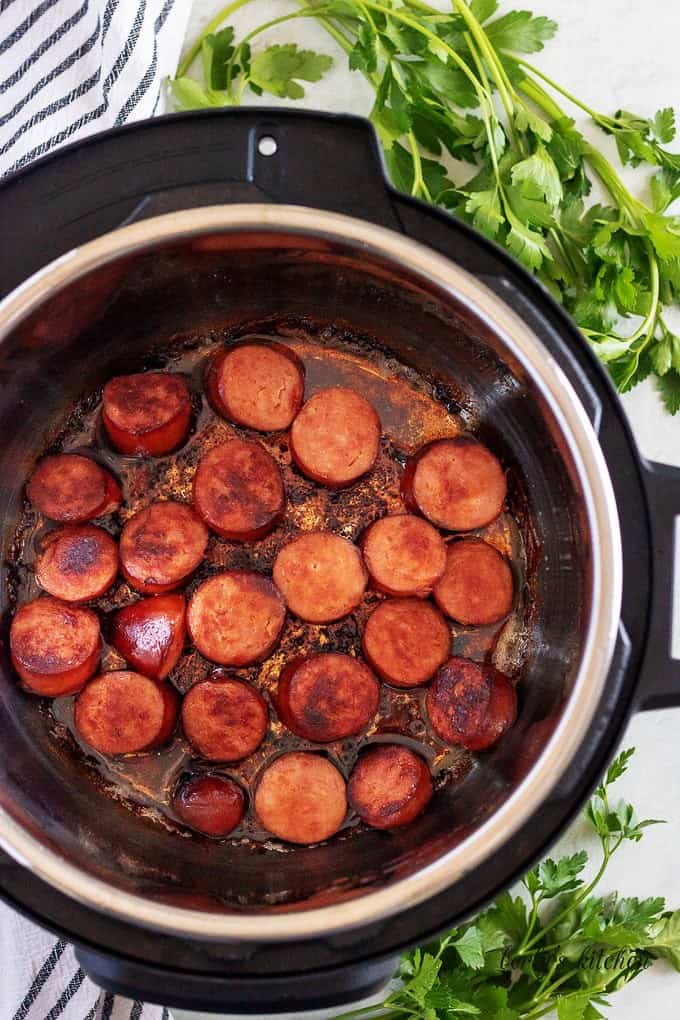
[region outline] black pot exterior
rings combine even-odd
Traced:
[[[15,906],[77,944],[84,967],[106,987],[167,1004],[258,1012],[308,1008],[357,998],[381,983],[392,969],[394,956],[405,946],[428,938],[448,925],[474,912],[531,865],[569,822],[605,768],[636,699],[654,705],[680,701],[677,690],[656,690],[642,696],[636,684],[646,656],[644,679],[659,676],[658,650],[653,664],[646,648],[653,577],[663,566],[672,514],[665,512],[664,485],[680,498],[677,472],[643,469],[615,392],[569,320],[542,289],[502,251],[450,217],[396,193],[384,183],[373,133],[362,120],[278,111],[239,111],[167,118],[109,133],[51,156],[5,183],[0,192],[7,242],[0,257],[0,288],[3,294],[55,256],[123,223],[195,205],[251,201],[287,202],[342,212],[385,225],[435,249],[484,281],[533,328],[579,394],[597,432],[610,471],[620,512],[624,563],[624,584],[619,641],[596,719],[570,769],[547,804],[484,866],[440,895],[386,921],[324,939],[260,945],[206,943],[135,928],[69,900],[7,858],[0,859],[0,889]],[[655,635],[667,639],[667,572],[655,593]],[[272,158],[259,155],[256,142],[263,134],[275,137],[278,152]],[[45,240],[38,251],[26,239],[37,235]]]

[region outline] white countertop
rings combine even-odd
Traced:
[[[531,7],[535,13],[553,17],[561,25],[557,37],[532,60],[554,78],[602,112],[611,113],[620,106],[650,115],[659,107],[674,104],[680,117],[680,60],[677,53],[680,36],[680,6],[677,0],[653,0],[643,4],[630,0],[600,0],[596,3],[576,3],[572,0],[535,0],[533,4],[501,2],[502,9]],[[680,843],[680,708],[636,715],[629,725],[622,746],[636,745],[637,751],[629,774],[620,783],[620,793],[634,803],[645,816],[667,819],[668,824],[648,830],[641,844],[624,847],[607,872],[604,888],[619,889],[624,895],[665,896],[669,907],[680,908],[680,868],[676,865]],[[323,110],[367,114],[372,94],[361,75],[347,71],[345,57],[318,25],[300,21],[278,27],[275,41],[297,41],[337,57],[335,66],[322,82],[309,86],[301,105]],[[680,466],[680,416],[669,418],[658,400],[652,383],[647,381],[623,398],[640,451],[649,458]],[[617,1020],[640,1020],[641,1016],[670,1020],[680,1015],[680,976],[663,963],[659,964],[614,996],[609,1016]],[[242,30],[294,8],[285,0],[263,0],[240,12],[229,22]],[[221,0],[194,0],[187,38],[192,41],[202,26],[223,6]],[[577,821],[554,849],[555,855],[585,846],[597,850],[584,824]],[[600,146],[613,152],[615,146],[575,111],[578,126],[590,133]],[[648,172],[623,173],[629,185],[642,194]],[[330,1016],[338,1010],[304,1015],[310,1020]],[[176,1020],[200,1016],[174,1010]],[[253,102],[276,105],[273,96]]]

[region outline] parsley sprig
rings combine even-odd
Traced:
[[[585,850],[556,860],[546,859],[524,877],[521,896],[505,892],[491,906],[472,921],[453,929],[437,942],[409,953],[403,958],[399,974],[400,984],[381,1004],[345,1012],[338,1020],[459,1020],[535,1020],[556,1011],[559,1020],[598,1020],[609,1005],[609,997],[662,956],[680,971],[680,911],[666,912],[663,898],[636,899],[615,894],[599,895],[595,892],[612,857],[624,843],[640,841],[646,827],[659,823],[652,819],[637,821],[632,805],[611,800],[611,787],[625,772],[634,750],[630,748],[617,756],[584,812],[599,840],[601,860],[591,881],[584,878],[589,856]]]
[[[611,116],[596,111],[530,63],[526,56],[541,50],[558,28],[552,20],[524,10],[498,14],[498,0],[452,0],[451,10],[443,13],[422,0],[298,0],[296,9],[260,24],[237,41],[232,27],[218,28],[237,10],[255,0],[235,0],[215,17],[185,56],[171,85],[177,107],[188,109],[241,103],[247,90],[295,99],[305,96],[303,82],[317,82],[332,66],[332,58],[288,43],[253,49],[262,34],[284,23],[310,17],[322,25],[347,54],[349,69],[361,71],[376,92],[371,117],[378,132],[392,181],[399,189],[449,210],[510,250],[573,315],[586,341],[607,366],[619,390],[625,392],[651,374],[657,376],[660,395],[671,414],[680,410],[680,337],[669,327],[667,312],[680,298],[680,218],[668,211],[680,194],[680,155],[667,150],[676,133],[673,110],[665,107],[649,119],[622,109]],[[622,164],[653,166],[649,205],[633,196],[610,161],[584,137],[560,102],[576,107],[614,138]],[[204,86],[186,75],[195,57],[202,56]],[[587,203],[594,176],[606,194],[605,203]]]

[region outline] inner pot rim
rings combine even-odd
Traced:
[[[561,369],[528,326],[482,283],[449,260],[403,235],[355,218],[306,207],[249,203],[206,207],[158,216],[109,233],[65,254],[27,280],[0,303],[0,342],[61,287],[120,257],[205,233],[265,231],[311,236],[342,245],[353,244],[367,253],[384,259],[466,308],[495,335],[525,372],[548,405],[571,457],[583,493],[585,515],[593,546],[590,608],[581,661],[561,718],[541,756],[500,808],[462,843],[423,868],[376,891],[333,905],[277,914],[207,913],[152,900],[114,887],[71,864],[24,829],[10,814],[0,807],[0,845],[19,862],[67,896],[123,920],[165,932],[216,940],[269,942],[311,938],[358,927],[409,909],[442,891],[485,860],[511,838],[548,796],[571,762],[591,722],[602,693],[616,642],[622,594],[622,553],[617,508],[607,467],[596,435],[580,401]]]

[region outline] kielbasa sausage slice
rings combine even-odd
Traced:
[[[207,381],[208,395],[215,409],[224,417],[236,423],[262,432],[287,429],[300,409],[304,392],[304,366],[296,354],[282,343],[241,343],[217,355],[210,367]]]
[[[366,622],[362,642],[363,655],[381,679],[395,687],[412,687],[425,684],[450,656],[451,636],[449,627],[439,611],[429,603],[417,598],[388,599],[378,605]]]
[[[100,658],[102,645],[98,617],[91,610],[66,604],[47,595],[19,607],[12,621],[10,632],[10,650],[12,664],[26,687],[36,694],[51,697],[73,693],[81,688],[96,671]]]
[[[473,751],[484,750],[497,741],[514,722],[517,712],[517,701],[515,689],[509,679],[492,666],[479,664],[460,657],[452,657],[441,667],[427,693],[426,704],[429,720],[436,734],[444,743],[459,745]]]
[[[173,797],[173,809],[182,821],[196,830],[209,836],[220,837],[226,836],[238,826],[242,819],[245,809],[245,797],[242,789],[237,783],[228,777],[212,775],[198,775],[182,780]]]
[[[340,772],[328,759],[316,754],[292,751],[277,758],[262,775],[255,794],[255,811],[263,827],[274,835],[286,841],[299,844],[311,844],[327,839],[338,831],[345,817],[347,807],[345,782]]]
[[[101,596],[114,582],[118,571],[119,560],[117,542],[105,531],[92,524],[66,526],[49,533],[44,539],[36,563],[35,570],[38,583],[52,596],[68,602],[84,602]]]
[[[182,503],[168,501],[154,503],[134,515],[124,526],[120,539],[120,555],[122,572],[128,582],[138,591],[151,594],[167,592],[179,586],[189,577],[202,561],[208,541],[208,530],[192,508]]]
[[[190,688],[182,703],[182,724],[185,735],[194,748],[205,758],[215,761],[238,761],[250,755],[263,740],[267,730],[269,718],[266,702],[256,689],[239,680],[227,678],[201,681]]]
[[[350,777],[348,785],[348,796],[350,804],[366,824],[379,829],[390,829],[408,824],[422,812],[432,796],[432,782],[428,766],[422,758],[406,747],[396,744],[381,744],[371,747],[361,755]]]
[[[303,474],[323,485],[334,488],[351,484],[372,468],[378,455],[381,431],[380,419],[371,404],[355,391],[341,387],[333,387],[316,392],[304,405],[292,424],[290,435],[290,446],[293,459]]]
[[[464,625],[486,625],[502,620],[512,609],[514,594],[513,574],[507,559],[495,548],[481,539],[470,538],[453,542],[448,546],[445,572],[434,588],[434,598],[441,609],[451,618]]]
[[[162,372],[146,372],[112,378],[104,387],[102,420],[112,445],[120,452],[127,454],[142,454],[157,456],[170,452],[182,443],[188,432],[191,414],[191,396],[185,380],[179,375]]]
[[[402,492],[408,508],[419,512],[438,527],[456,531],[466,531],[485,526],[497,517],[503,506],[507,490],[505,474],[497,458],[483,445],[468,437],[437,440],[424,447],[408,462],[402,481]]]
[[[277,700],[278,713],[285,725],[296,734],[310,741],[329,742],[359,733],[370,721],[377,711],[379,703],[379,685],[369,668],[365,664],[349,655],[337,653],[324,653],[293,661],[283,669],[279,682]]]
[[[158,684],[141,674],[130,671],[112,671],[98,676],[83,689],[76,700],[74,719],[76,727],[82,739],[102,754],[112,755],[133,753],[149,750],[167,741],[176,724],[178,700],[176,692],[166,684]]]
[[[321,623],[334,621],[350,613],[360,602],[367,584],[367,575],[359,549],[351,542],[330,532],[315,531],[302,534],[283,546],[276,557],[273,568],[273,580],[282,593],[288,607],[295,615],[308,622]]]
[[[172,671],[183,651],[186,633],[185,620],[186,605],[184,597],[179,594],[167,594],[145,599],[124,607],[113,615],[111,627],[111,643],[133,669],[155,680],[161,681]]]
[[[271,531],[282,515],[285,507],[285,490],[279,467],[267,451],[257,442],[233,439],[212,449],[200,460],[193,482],[193,498],[196,509],[207,525],[221,536],[230,540],[243,541],[259,539]]]
[[[187,614],[187,625],[191,638],[202,655],[214,662],[224,665],[242,666],[261,661],[269,655],[278,641],[285,619],[285,605],[280,593],[268,578],[256,572],[234,571],[216,575],[203,582],[190,598]]]
[[[374,522],[364,533],[361,544],[365,563],[373,585],[377,589],[390,595],[427,597],[436,583],[443,575],[446,563],[446,546],[438,531],[430,524],[419,517],[409,514],[397,514],[384,517]]]
[[[55,521],[77,523],[88,521],[116,510],[121,504],[121,490],[118,483],[109,472],[88,457],[77,454],[59,454],[43,459],[34,472],[27,486],[27,496],[33,506],[47,517]]]

